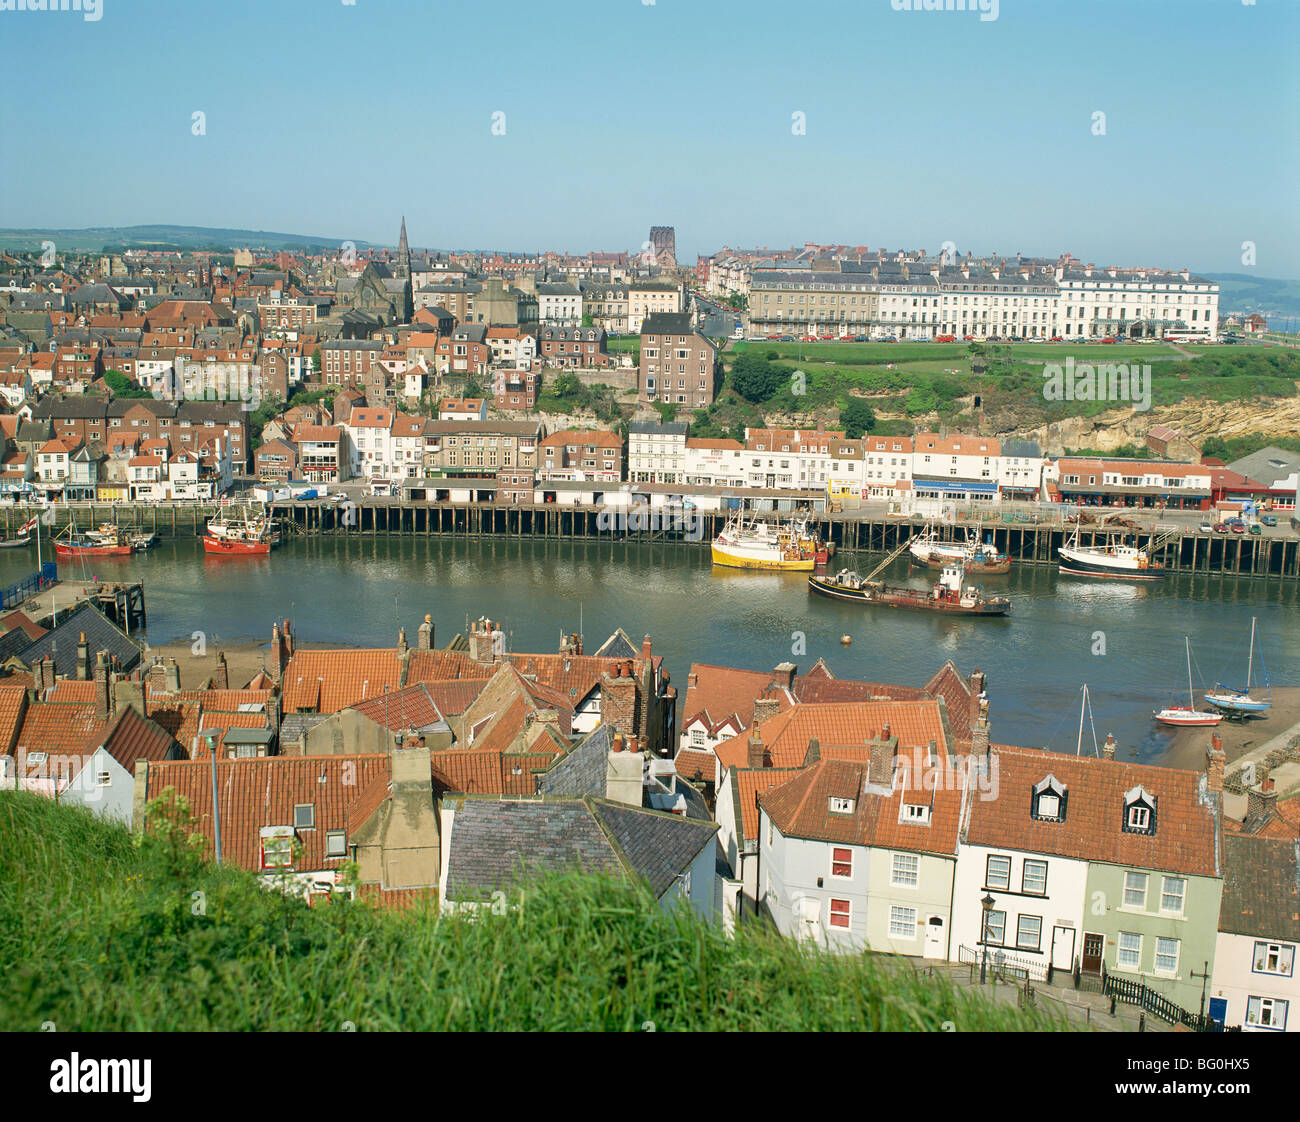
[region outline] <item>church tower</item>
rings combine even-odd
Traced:
[[[404,217],[403,215],[398,250],[398,261],[394,274],[396,278],[411,279],[411,257]]]

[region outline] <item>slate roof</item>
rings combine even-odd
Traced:
[[[1300,453],[1292,452],[1270,445],[1227,465],[1231,470],[1272,487],[1300,467]]]
[[[76,659],[80,633],[85,632],[93,664],[99,651],[107,651],[111,660],[116,659],[120,664],[120,670],[128,672],[136,667],[142,656],[141,648],[121,629],[90,604],[84,603],[54,629],[26,647],[19,656],[28,667],[48,655],[54,658],[56,675],[70,677],[76,676]]]
[[[1300,941],[1300,841],[1294,838],[1283,840],[1231,835],[1225,837],[1225,866],[1219,925],[1220,932],[1277,940]]]
[[[609,752],[612,746],[613,725],[600,724],[575,747],[556,762],[544,773],[537,777],[537,793],[545,795],[576,796],[590,795],[603,796],[606,791]]]
[[[585,796],[578,799],[552,798],[523,802],[468,798],[454,801],[455,818],[445,844],[448,849],[447,898],[452,899],[482,898],[495,890],[509,890],[531,873],[577,869],[609,875],[639,876],[647,881],[655,895],[661,897],[706,845],[713,845],[717,824],[698,822],[676,815],[642,809]]]

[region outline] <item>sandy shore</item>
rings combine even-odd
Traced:
[[[1211,733],[1217,731],[1223,740],[1224,750],[1229,764],[1300,722],[1300,686],[1272,687],[1272,706],[1262,717],[1222,721],[1215,729],[1197,728],[1180,729],[1171,736],[1169,748],[1159,762],[1163,766],[1202,770],[1205,765],[1205,752]],[[1198,693],[1197,704],[1201,706],[1201,697]]]

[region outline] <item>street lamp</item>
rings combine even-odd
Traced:
[[[211,762],[211,772],[215,845],[215,859],[218,866],[222,863],[221,835],[219,815],[216,764],[217,745],[220,735],[220,729],[215,728],[206,731],[201,734],[208,748]]]
[[[995,901],[991,894],[986,894],[981,901],[982,911],[981,943],[982,947],[980,981],[981,985],[985,985],[986,977],[988,922]]]

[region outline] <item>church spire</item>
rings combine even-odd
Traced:
[[[398,250],[398,277],[410,278],[411,273],[411,257],[404,216],[402,218]]]

